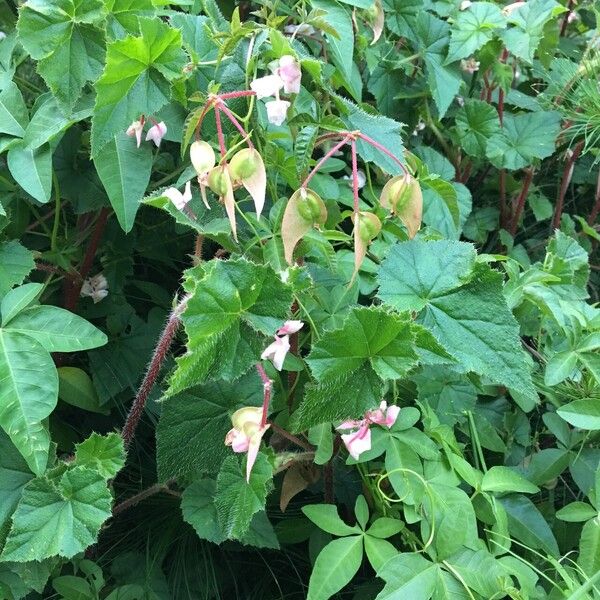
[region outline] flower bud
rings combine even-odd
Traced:
[[[219,196],[224,196],[227,192],[228,188],[227,181],[227,176],[223,170],[221,166],[216,166],[210,171],[207,179],[207,183],[210,188],[213,192]]]
[[[215,165],[216,160],[213,148],[206,141],[194,141],[190,148],[190,158],[193,166],[198,176],[199,176],[211,170]]]
[[[255,173],[258,166],[259,158],[257,151],[248,147],[237,152],[231,159],[229,163],[230,173],[234,181],[238,181],[246,179],[250,177]]]
[[[319,220],[322,214],[323,206],[323,202],[317,194],[311,190],[306,190],[306,193],[301,195],[297,205],[297,210],[300,216],[307,221],[313,223],[318,220]]]

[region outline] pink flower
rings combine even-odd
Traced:
[[[284,335],[293,334],[299,331],[303,327],[304,323],[299,320],[289,320],[284,323],[284,325],[277,330],[277,335]]]
[[[141,138],[143,130],[144,124],[142,120],[136,120],[138,121],[133,121],[126,131],[126,135],[131,137],[135,136],[138,149],[141,143]]]
[[[162,195],[168,198],[175,206],[179,210],[183,210],[188,203],[192,199],[191,186],[191,182],[187,181],[185,187],[183,195],[177,188],[172,187],[165,190]]]
[[[282,370],[284,360],[290,348],[289,338],[288,334],[281,337],[275,336],[275,341],[266,348],[261,355],[261,359],[266,359],[271,360],[272,364],[278,371]]]
[[[370,425],[375,424],[391,428],[396,421],[401,408],[394,405],[388,407],[386,401],[382,401],[377,409],[367,410],[362,420],[349,420],[345,421],[336,427],[337,430],[357,430],[351,433],[340,435],[348,451],[356,461],[362,453],[371,449],[371,440]]]
[[[282,125],[285,120],[287,115],[287,111],[290,105],[290,102],[282,100],[274,100],[266,103],[265,106],[267,110],[267,116],[270,123],[278,126]]]
[[[167,127],[165,123],[161,121],[160,123],[155,123],[148,131],[145,140],[147,141],[152,140],[158,148],[160,144],[162,139],[165,135],[167,131]]]
[[[255,92],[258,99],[278,95],[279,91],[284,85],[283,80],[277,75],[269,75],[253,80],[250,84],[251,89]]]
[[[257,457],[262,437],[269,427],[268,423],[261,427],[263,409],[260,407],[245,407],[236,411],[231,418],[233,427],[227,434],[225,438],[225,444],[232,447],[232,450],[237,453],[242,453],[247,452],[246,475],[247,482],[249,482],[251,472]]]
[[[472,74],[479,70],[480,62],[475,60],[475,58],[471,57],[470,58],[461,60],[461,67],[462,71]]]
[[[284,93],[300,93],[301,71],[300,66],[294,57],[290,55],[283,55],[279,61],[279,68],[277,69],[277,73],[283,82]]]
[[[96,304],[108,296],[108,283],[104,275],[101,273],[92,277],[85,279],[80,290],[80,296],[84,297],[86,296],[91,297],[95,305]]]

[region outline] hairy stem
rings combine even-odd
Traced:
[[[308,175],[300,187],[305,188],[309,185],[308,184],[312,178],[329,158],[334,154],[349,141],[350,137],[348,134],[343,139],[331,148],[318,162],[313,169]]]
[[[164,484],[157,483],[118,504],[113,507],[112,514],[114,517],[135,506],[144,500],[160,492],[165,492],[173,495],[177,493],[169,489],[168,482]]]
[[[155,347],[154,352],[143,380],[137,392],[134,400],[128,414],[121,434],[126,448],[129,446],[135,434],[136,429],[145,407],[146,402],[160,372],[161,368],[168,353],[175,335],[180,324],[180,318],[187,305],[190,296],[185,296],[182,300],[171,313]]]
[[[220,109],[219,105],[215,105],[215,117],[217,133],[221,156],[223,162],[225,161],[225,157],[227,153],[222,127],[221,119],[220,114]]]
[[[272,382],[267,375],[265,370],[261,363],[256,363],[256,369],[260,377],[263,384],[263,388],[264,392],[263,401],[261,423],[260,425],[261,429],[266,426],[268,411],[269,408],[272,390]]]
[[[243,127],[239,122],[235,116],[224,103],[219,103],[219,108],[227,117],[240,133],[246,141],[250,149],[254,149],[254,145],[250,139],[250,135]]]
[[[551,224],[551,229],[553,230],[559,227],[564,206],[564,199],[573,174],[574,164],[580,155],[584,145],[584,141],[580,141],[576,145],[571,153],[567,157],[563,171],[561,182],[558,192],[553,218]]]
[[[526,173],[522,188],[518,198],[512,222],[510,228],[510,232],[513,237],[515,236],[519,221],[524,208],[525,201],[531,184],[534,171],[533,167],[526,169]]]
[[[600,172],[599,170],[597,181],[595,193],[595,199],[594,204],[588,218],[588,225],[593,226],[600,212]]]
[[[358,171],[357,160],[356,141],[352,139],[351,144],[351,150],[352,172],[353,194],[353,205],[355,216],[355,220],[359,210],[359,190]]]

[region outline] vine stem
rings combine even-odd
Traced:
[[[594,224],[600,212],[600,172],[599,170],[597,181],[595,193],[595,199],[594,204],[588,218],[588,223],[591,227]]]
[[[318,162],[313,169],[308,175],[302,184],[301,183],[301,188],[306,188],[308,184],[312,178],[329,158],[334,154],[349,141],[351,135],[346,134],[343,139],[329,150]]]
[[[554,215],[551,224],[551,229],[553,230],[559,227],[564,206],[564,199],[573,174],[574,165],[581,153],[584,145],[584,140],[578,142],[575,147],[566,160],[558,193],[555,208]]]
[[[520,194],[518,198],[512,222],[510,228],[510,233],[514,238],[524,206],[532,180],[534,171],[533,166],[526,170],[526,174]]]
[[[126,450],[133,439],[138,424],[145,407],[148,397],[155,383],[181,321],[181,315],[184,311],[190,297],[186,295],[173,310],[170,315],[156,345],[145,375],[136,394],[135,398],[125,421],[121,435],[123,439]]]
[[[260,425],[261,429],[265,427],[267,422],[267,418],[268,410],[270,404],[272,389],[272,382],[269,378],[264,368],[261,363],[256,363],[256,369],[260,377],[263,384],[264,395],[263,397],[262,414],[261,421]]]

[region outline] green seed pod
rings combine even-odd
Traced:
[[[193,166],[198,176],[199,176],[211,170],[215,165],[216,160],[214,151],[208,143],[204,141],[194,141],[190,147],[190,158]]]
[[[377,216],[372,213],[362,212],[358,214],[358,222],[357,229],[358,235],[363,242],[367,243],[377,236],[381,229],[381,223]]]
[[[314,192],[310,190],[306,190],[306,197],[304,198],[300,197],[297,207],[297,211],[302,218],[312,223],[320,219],[323,209],[323,202],[319,196]]]
[[[207,180],[208,185],[213,192],[219,196],[224,196],[227,192],[228,186],[227,179],[227,175],[224,171],[222,167],[218,166],[212,169],[209,173]]]
[[[256,171],[260,158],[256,150],[248,148],[246,148],[237,152],[231,159],[229,163],[230,171],[233,180],[238,181],[246,179],[252,176]]]

